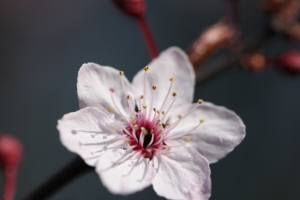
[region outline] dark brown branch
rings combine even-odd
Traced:
[[[61,170],[53,176],[50,179],[40,186],[25,198],[23,199],[26,200],[41,200],[46,198],[50,196],[60,189],[60,188],[79,176],[86,172],[93,170],[94,168],[91,167],[85,164],[85,163],[80,157],[76,157],[76,159],[75,159],[68,164]]]

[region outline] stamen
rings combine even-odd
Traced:
[[[200,122],[200,123],[190,130],[185,132],[181,134],[175,135],[169,137],[165,137],[166,141],[167,140],[175,139],[181,137],[190,133],[196,129],[203,123],[201,119]]]
[[[166,96],[160,109],[161,110],[162,110],[168,98],[173,84],[174,80],[174,78],[170,78],[171,83],[168,91]]]
[[[143,93],[143,104],[145,104],[145,100],[146,90],[146,74],[148,73],[146,73],[149,69],[149,68],[147,65],[144,69],[145,73],[144,74],[144,78]]]
[[[121,71],[119,72],[120,76],[124,75],[124,71]]]
[[[153,106],[154,96],[154,92],[157,88],[156,84],[155,86],[154,84],[152,87],[153,91],[152,89],[152,99],[151,100],[149,113],[148,118],[149,120],[151,117],[151,111]]]
[[[178,119],[179,118],[176,122],[172,123],[168,129],[165,129],[165,136],[168,135],[169,132],[177,126],[180,122],[181,121],[186,117],[192,113],[192,112],[196,110],[199,105],[203,103],[203,100],[201,99],[199,99],[197,104],[187,113],[182,117],[181,115],[178,115]]]
[[[162,119],[162,121],[164,121],[166,116],[167,116],[168,113],[171,109],[176,99],[177,93],[175,92],[173,92],[172,96],[174,97],[169,107],[164,115]]]

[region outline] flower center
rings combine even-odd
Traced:
[[[189,133],[198,127],[200,124],[193,128],[193,129],[175,136],[170,136],[170,131],[172,131],[180,122],[183,119],[196,109],[198,105],[202,103],[202,100],[199,100],[197,105],[193,108],[187,113],[183,116],[179,115],[177,120],[171,124],[165,119],[167,115],[171,109],[176,99],[177,93],[175,92],[171,93],[174,78],[169,79],[171,83],[165,98],[161,103],[159,110],[153,108],[155,96],[156,85],[152,85],[152,94],[151,98],[147,97],[149,102],[147,102],[145,97],[146,93],[146,72],[150,69],[147,65],[144,69],[145,71],[144,77],[143,92],[139,99],[136,100],[137,105],[136,106],[129,95],[127,95],[127,99],[131,117],[128,119],[121,113],[115,102],[113,95],[116,91],[112,88],[110,88],[112,101],[117,112],[121,117],[122,124],[116,121],[117,126],[121,128],[123,136],[125,136],[126,143],[128,144],[127,150],[131,150],[140,152],[143,157],[151,160],[157,151],[170,149],[164,141],[171,139],[175,139],[183,136]],[[122,77],[125,73],[122,71],[120,71],[121,80],[124,92],[128,94],[124,81]],[[108,112],[114,112],[114,109],[108,108]],[[170,102],[170,97],[171,95],[173,98]],[[137,106],[137,112],[134,108]],[[170,103],[166,103],[168,99]],[[200,119],[200,123],[204,122]],[[146,103],[149,103],[149,108]]]

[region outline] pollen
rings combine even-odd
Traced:
[[[153,90],[156,90],[157,88],[156,84],[155,86],[154,84],[152,87]]]
[[[175,92],[173,92],[172,96],[175,97],[177,96],[177,93]]]
[[[145,71],[148,71],[149,69],[148,65],[147,67],[146,65],[144,68]]]
[[[178,118],[181,119],[183,117],[180,115],[178,115]]]
[[[119,72],[120,76],[124,75],[124,71],[121,71]]]
[[[169,79],[171,82],[174,82],[175,79],[173,77]]]
[[[146,109],[147,107],[146,103],[145,105],[144,103],[143,108]]]
[[[136,124],[133,126],[135,130],[139,130],[137,129],[139,128],[137,124]]]
[[[191,138],[187,136],[187,137],[184,138],[185,142],[190,142],[191,140]]]
[[[108,110],[108,112],[113,113],[114,113],[114,109],[111,107],[109,107]]]
[[[205,121],[206,120],[202,119],[201,118],[200,123],[204,123]]]
[[[149,132],[146,128],[142,127],[141,128],[141,132],[145,135],[147,135]]]
[[[202,98],[201,100],[200,98],[198,101],[198,104],[202,104],[203,102]]]

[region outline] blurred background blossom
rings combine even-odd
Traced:
[[[0,7],[0,131],[12,133],[22,141],[24,150],[23,164],[19,175],[16,199],[21,199],[76,156],[61,145],[56,127],[57,121],[63,114],[77,110],[78,104],[76,91],[77,73],[82,64],[90,61],[124,70],[129,79],[150,60],[148,53],[135,21],[119,12],[110,0],[60,1],[44,1],[32,0],[26,1],[2,0]],[[260,200],[299,199],[300,165],[300,125],[299,121],[300,109],[300,76],[291,76],[269,66],[259,74],[240,68],[234,68],[196,87],[195,99],[201,98],[219,105],[224,105],[241,116],[247,127],[247,136],[243,143],[225,159],[211,166],[212,172],[212,199],[250,200],[255,199]],[[188,49],[201,32],[218,21],[224,14],[224,3],[220,0],[166,0],[164,1],[147,1],[148,8],[146,16],[158,45],[160,51],[174,45]],[[88,173],[57,192],[51,199],[159,199],[151,188],[130,196],[112,196],[101,184],[96,173]],[[248,35],[266,22],[265,15],[259,7],[262,1],[252,1],[240,0],[240,20],[244,37]],[[288,40],[282,36],[276,36],[262,45],[266,57],[275,57],[288,49],[299,49],[299,42]],[[212,57],[207,63],[212,62],[216,56]],[[0,186],[4,186],[1,178]]]

